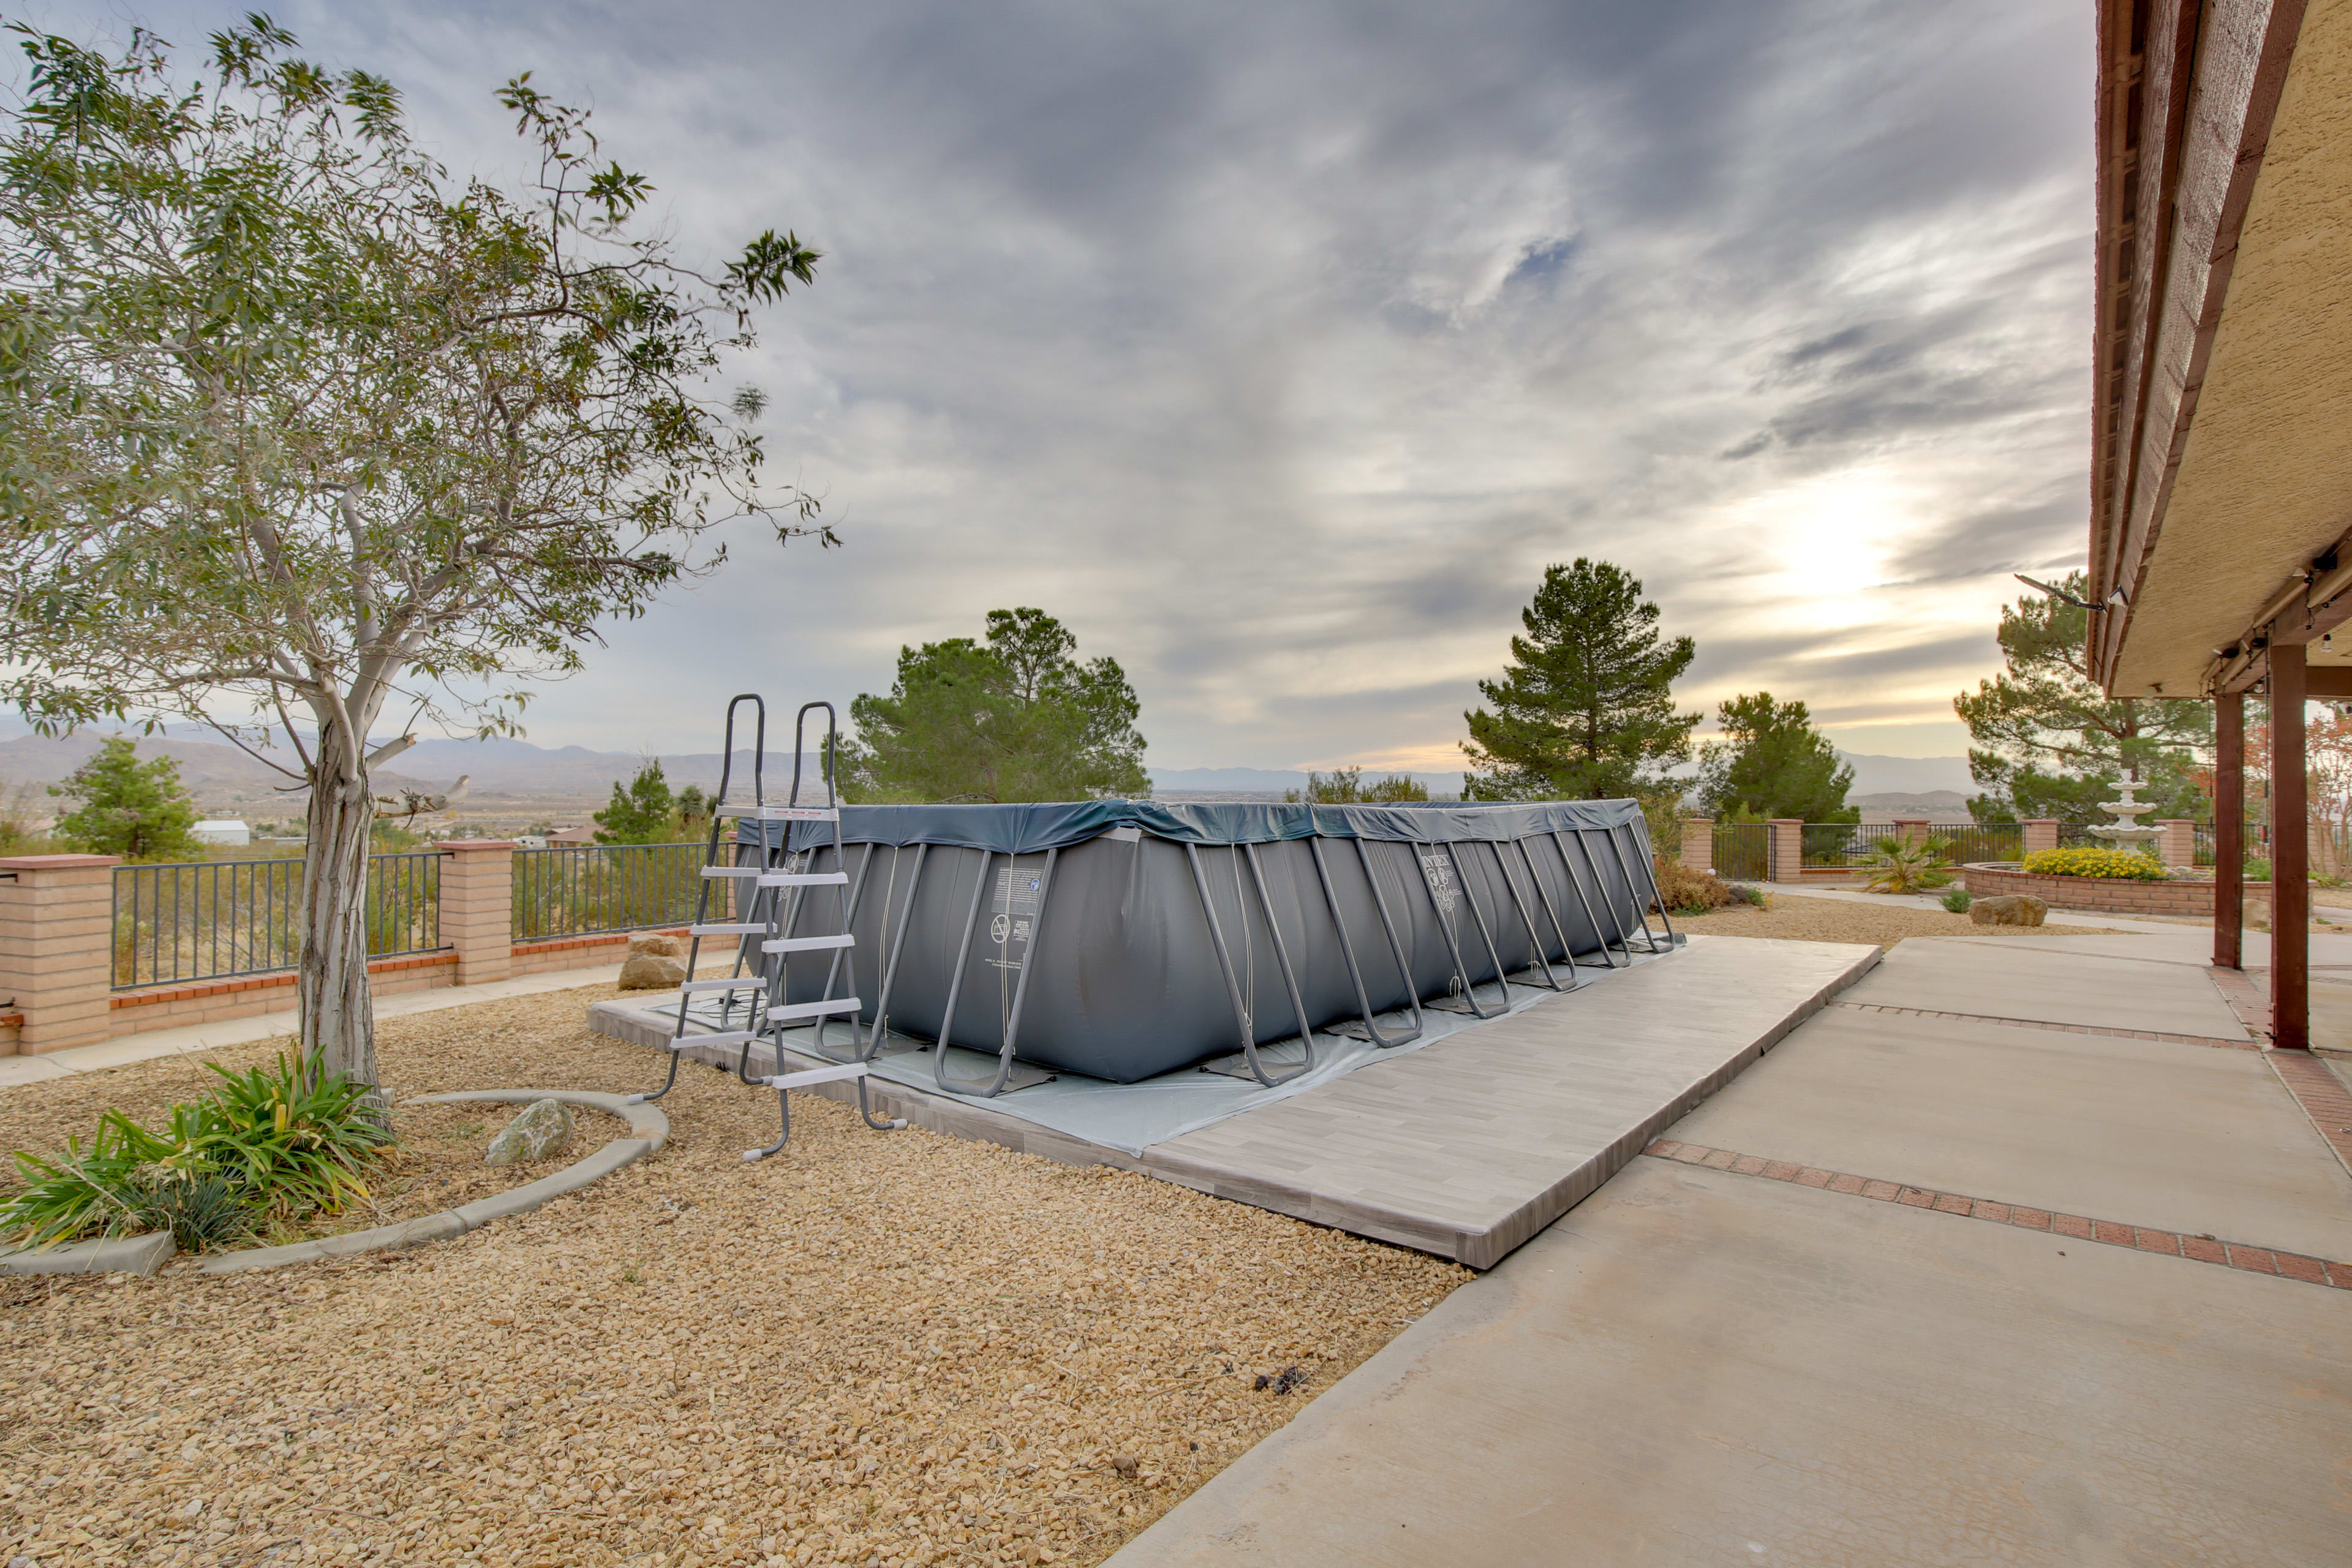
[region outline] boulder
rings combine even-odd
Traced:
[[[624,963],[618,980],[618,986],[622,991],[677,989],[688,978],[685,965],[679,959],[650,953],[632,955]]]
[[[2048,907],[2044,900],[2030,895],[2005,895],[1975,899],[1969,910],[1972,922],[1979,924],[2031,927],[2038,927],[2043,924]]]
[[[539,1160],[562,1151],[573,1131],[573,1111],[568,1104],[551,1099],[534,1101],[516,1116],[490,1142],[485,1162],[493,1166]]]
[[[676,936],[658,932],[640,932],[630,936],[626,951],[630,957],[647,955],[682,960],[686,955],[686,946],[683,941]]]

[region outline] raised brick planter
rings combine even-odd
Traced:
[[[2152,881],[2038,875],[1990,864],[1971,864],[1962,868],[1963,885],[1972,896],[2028,895],[2041,899],[2051,907],[2131,915],[2167,916],[2209,920],[2213,916],[2214,884],[2207,880]],[[2249,881],[2243,884],[2246,899],[2268,906],[2270,883]]]

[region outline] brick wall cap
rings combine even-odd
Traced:
[[[511,839],[457,839],[435,842],[431,847],[436,850],[446,853],[460,853],[515,849],[518,846],[516,841]]]
[[[1804,824],[1802,818],[1772,818],[1767,820],[1769,826],[1793,826],[1801,827]]]
[[[33,871],[93,868],[118,866],[123,862],[121,857],[88,854],[50,854],[27,856],[0,857],[0,871]]]

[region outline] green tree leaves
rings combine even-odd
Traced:
[[[1147,796],[1150,786],[1140,763],[1146,742],[1135,726],[1140,703],[1116,660],[1107,656],[1080,664],[1075,637],[1055,618],[1034,607],[989,612],[985,643],[961,638],[901,649],[890,695],[860,694],[851,707],[859,742],[843,748],[845,782],[858,798],[902,801],[1023,802]]]
[[[74,810],[59,816],[51,833],[79,852],[119,856],[131,859],[166,860],[194,858],[203,852],[190,832],[198,816],[193,801],[179,779],[178,763],[165,756],[140,762],[133,741],[120,736],[106,738],[98,752],[60,784],[50,786],[48,794],[79,803]]]
[[[1490,799],[1612,798],[1630,796],[1664,764],[1685,758],[1699,713],[1677,713],[1669,689],[1696,657],[1689,637],[1665,641],[1658,631],[1659,607],[1643,599],[1642,583],[1613,564],[1580,558],[1570,565],[1551,565],[1522,619],[1526,635],[1511,639],[1511,663],[1499,681],[1481,681],[1480,689],[1493,707],[1465,713],[1471,738],[1463,747],[1474,771],[1465,779],[1465,797]]]
[[[2108,698],[2089,675],[2085,658],[2088,611],[2058,599],[2032,594],[2004,608],[1998,634],[2007,669],[1953,700],[1954,710],[1971,731],[1970,771],[1983,793],[1969,803],[1978,821],[2049,818],[2084,824],[2111,820],[2099,806],[2126,767],[2137,766],[2145,783],[2137,798],[2158,803],[2160,817],[2202,817],[2210,812],[2193,777],[2197,751],[2211,743],[2212,706],[2199,700]],[[2088,596],[2087,578],[2077,571],[2057,585],[2078,599]]]
[[[597,844],[650,844],[672,841],[678,814],[678,802],[669,790],[659,761],[647,757],[627,787],[615,781],[609,805],[593,816],[598,828],[593,837]],[[698,803],[700,791],[693,791]]]
[[[1860,814],[1844,802],[1853,776],[1852,768],[1840,763],[1831,740],[1813,727],[1804,701],[1777,702],[1768,692],[1735,696],[1717,707],[1723,737],[1705,746],[1698,787],[1708,810],[1721,817],[1742,812],[1762,818],[1793,818],[1810,822],[1856,821]]]

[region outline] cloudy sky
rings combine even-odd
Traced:
[[[839,700],[886,686],[900,643],[975,632],[992,605],[1043,605],[1130,672],[1157,765],[1457,767],[1461,721],[1546,563],[1591,553],[1630,567],[1700,653],[1681,697],[1702,707],[1740,689],[1802,697],[1849,751],[1929,756],[1964,748],[1948,700],[1995,667],[1990,628],[2015,570],[2063,570],[2083,550],[2089,381],[2091,25],[2086,7],[2033,0],[1553,0],[1541,4],[796,4],[273,6],[315,59],[388,72],[445,163],[496,177],[519,163],[493,89],[521,68],[554,95],[593,104],[608,151],[650,175],[688,253],[716,257],[766,226],[792,227],[825,251],[817,286],[772,310],[742,376],[771,391],[770,447],[824,503],[846,547],[780,551],[746,530],[727,571],[613,636],[587,674],[543,693],[530,738],[615,749],[707,750],[725,689]],[[84,36],[142,21],[185,46],[234,14],[226,5],[36,7],[37,21]]]

